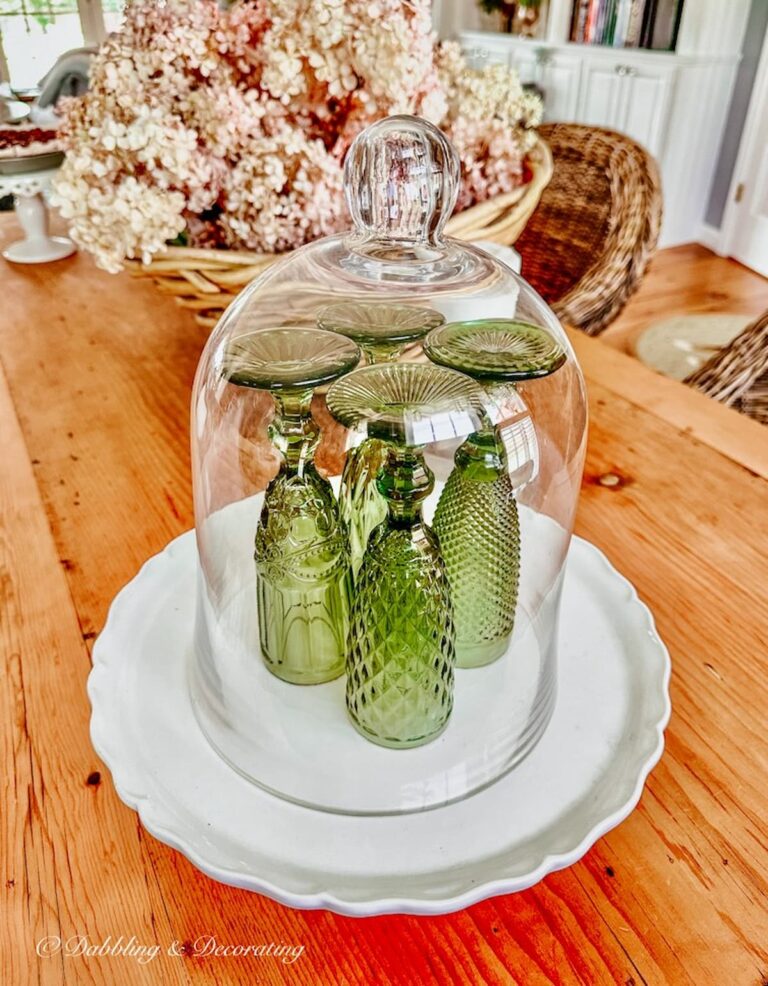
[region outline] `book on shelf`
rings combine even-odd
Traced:
[[[644,0],[630,0],[630,5],[626,33],[623,44],[627,47],[638,47],[640,43],[644,9]]]
[[[629,21],[629,16],[632,3],[632,0],[619,0],[617,7],[616,18],[612,43],[613,47],[624,47],[626,43],[627,32]]]
[[[620,48],[640,48],[671,51],[675,49],[684,0],[574,0],[571,24],[571,41]]]
[[[575,0],[573,7],[573,13],[571,31],[570,37],[573,42],[578,38],[583,40],[585,36],[585,31],[590,4],[590,0]]]
[[[657,0],[656,13],[652,28],[651,44],[648,46],[654,50],[675,50],[682,12],[682,0]]]
[[[655,19],[657,0],[646,0],[642,24],[640,42],[640,47],[649,48],[653,32],[653,24]]]

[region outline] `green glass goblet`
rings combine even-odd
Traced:
[[[341,334],[355,341],[363,351],[370,364],[381,364],[396,360],[406,348],[443,323],[443,316],[431,308],[388,303],[358,302],[341,302],[324,307],[317,315],[318,326]],[[353,578],[357,575],[371,532],[387,515],[386,502],[377,489],[375,480],[387,457],[387,442],[370,436],[359,445],[348,450],[341,481],[340,503],[342,514],[349,528]]]
[[[520,575],[520,525],[514,483],[502,437],[488,420],[484,428],[469,436],[455,452],[455,466],[442,492],[434,517],[434,528],[441,545],[453,597],[455,615],[457,666],[464,668],[484,666],[499,658],[507,649],[514,626]],[[505,402],[502,381],[509,389],[506,402],[513,405],[516,450],[537,454],[535,434],[526,405],[514,389],[514,382],[545,376],[559,368],[566,360],[566,353],[549,332],[538,326],[503,318],[450,323],[433,331],[425,340],[424,351],[437,364],[459,370],[484,383],[499,405]]]
[[[229,382],[272,392],[276,413],[269,430],[270,439],[282,456],[279,472],[266,489],[255,538],[259,626],[262,654],[267,667],[279,678],[296,684],[313,684],[332,680],[344,672],[351,586],[348,534],[330,484],[317,470],[312,459],[319,436],[310,408],[313,390],[352,370],[361,359],[360,349],[350,340],[320,329],[286,328],[258,330],[231,343],[225,353],[223,372]]]
[[[434,478],[423,459],[423,445],[478,428],[482,420],[484,392],[470,377],[440,367],[411,363],[397,363],[361,368],[333,384],[327,394],[327,408],[338,421],[350,428],[366,427],[368,435],[385,441],[388,455],[375,483],[387,506],[387,516],[371,535],[357,578],[350,622],[347,664],[347,708],[353,724],[363,736],[380,745],[395,748],[414,747],[436,738],[446,725],[452,708],[455,658],[453,612],[449,585],[437,537],[422,518],[422,504],[433,488]]]

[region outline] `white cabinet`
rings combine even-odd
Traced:
[[[529,47],[513,49],[509,63],[517,70],[523,83],[534,83],[541,87],[545,94],[545,120],[550,121],[572,122],[578,118],[578,100],[582,68],[582,61],[577,57],[542,46],[534,48]]]
[[[614,66],[601,60],[595,61],[586,60],[583,69],[583,79],[577,111],[578,122],[594,126],[617,129],[623,105],[622,92],[623,77],[615,71]]]
[[[476,69],[490,63],[502,63],[515,69],[524,84],[533,83],[541,87],[546,94],[545,107],[545,121],[575,122],[578,117],[578,103],[583,60],[575,55],[554,50],[550,47],[533,45],[510,45],[507,37],[483,34],[473,35],[474,44],[463,43],[464,52],[470,65]]]
[[[626,59],[620,51],[616,58],[587,61],[584,67],[582,88],[576,117],[580,122],[610,128],[626,134],[640,143],[658,158],[662,154],[665,129],[674,85],[675,67],[668,65],[652,65]]]
[[[572,55],[561,53],[555,53],[545,63],[543,86],[546,96],[545,117],[546,121],[574,122],[578,121],[578,103],[582,77],[582,60]]]
[[[665,66],[654,66],[653,70],[647,66],[626,66],[627,71],[623,78],[624,92],[624,104],[618,129],[632,137],[648,149],[659,159],[662,154],[667,121],[673,93],[676,71],[675,67]]]

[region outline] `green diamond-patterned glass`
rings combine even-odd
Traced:
[[[418,504],[432,489],[433,479],[418,452],[391,447],[378,483],[384,497],[392,496],[397,486],[398,501],[390,501],[390,514],[371,536],[357,580],[351,618],[347,671],[347,707],[354,725],[365,737],[381,745],[393,747],[414,747],[435,738],[447,724],[453,702],[455,655],[451,599],[444,565],[435,535],[423,521]]]
[[[387,457],[376,484],[387,504],[388,514],[370,538],[357,579],[351,614],[347,669],[347,707],[353,723],[363,735],[382,746],[413,747],[435,738],[447,724],[453,702],[455,648],[452,603],[439,542],[422,517],[422,503],[434,487],[434,477],[425,464],[419,445],[454,432],[454,427],[482,414],[482,391],[467,377],[442,368],[404,363],[363,368],[332,385],[327,396],[328,409],[341,423],[354,428],[365,422],[370,434],[388,437]]]
[[[225,355],[224,372],[231,383],[273,391],[277,412],[270,428],[270,440],[283,453],[279,473],[267,486],[255,538],[259,627],[262,654],[267,667],[282,680],[299,684],[314,684],[331,680],[343,673],[348,625],[351,581],[348,534],[329,482],[317,472],[312,457],[318,434],[310,410],[313,388],[336,378],[356,366],[361,354],[353,341],[316,329],[286,329],[262,330],[232,344]]]
[[[443,315],[430,308],[399,304],[352,302],[341,302],[324,307],[317,315],[318,327],[337,332],[354,340],[362,349],[370,363],[376,364],[396,360],[406,347],[417,341],[444,322]],[[368,438],[348,451],[342,476],[339,501],[343,517],[349,528],[353,577],[357,575],[370,534],[387,515],[386,503],[376,487],[376,478],[385,461],[387,445],[383,440]]]
[[[519,512],[502,442],[490,426],[470,436],[457,450],[454,468],[440,497],[433,525],[442,547],[455,609],[457,666],[467,668],[487,665],[506,653],[514,626],[520,576],[521,554]],[[498,319],[451,323],[435,330],[425,341],[425,353],[437,363],[455,368],[484,381],[515,381],[548,375],[562,365],[566,353],[544,328],[511,320]]]

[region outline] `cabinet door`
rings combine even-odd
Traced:
[[[614,64],[602,60],[585,62],[582,72],[582,81],[577,120],[584,124],[619,129],[623,99],[625,74],[616,71]]]
[[[577,115],[581,60],[572,56],[557,53],[545,47],[530,48],[530,47],[514,49],[511,56],[511,64],[517,71],[522,83],[534,83],[543,89],[545,99],[544,112],[544,121],[572,122],[577,119]]]
[[[546,121],[567,122],[574,122],[578,120],[578,110],[581,75],[581,59],[566,55],[558,54],[545,62],[543,76],[543,86],[545,94],[545,108],[544,117]]]
[[[525,46],[512,48],[510,52],[510,64],[517,72],[522,84],[533,83],[541,85],[542,63],[542,55],[541,50]]]
[[[637,141],[658,158],[662,155],[667,120],[675,78],[675,68],[668,66],[651,67],[632,65],[627,65],[623,76],[624,84],[622,104],[617,122],[617,128]]]

